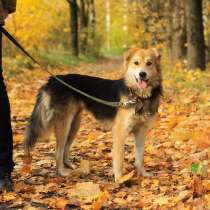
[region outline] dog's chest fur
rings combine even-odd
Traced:
[[[129,108],[123,108],[119,109],[116,117],[120,117],[120,121],[124,122],[127,126],[127,131],[128,133],[133,131],[144,124],[145,125],[150,124],[150,123],[156,114],[158,110],[159,105],[159,101],[161,92],[162,91],[158,89],[154,89],[151,95],[151,97],[144,99],[146,98],[141,98],[135,95],[131,94],[128,95],[122,98],[124,99],[121,100],[135,100],[136,102],[134,105]]]

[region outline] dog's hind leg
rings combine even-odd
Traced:
[[[71,163],[69,159],[69,151],[70,147],[73,142],[76,135],[79,129],[81,118],[81,111],[79,111],[75,116],[72,122],[71,127],[69,132],[67,141],[65,146],[64,153],[64,162],[65,166],[69,167],[70,169],[71,167]]]
[[[57,120],[56,118],[57,121],[55,125],[56,146],[56,165],[58,174],[62,176],[68,176],[70,172],[70,170],[66,168],[65,168],[63,159],[64,155],[64,151],[66,143],[68,139],[69,130],[71,129],[71,125],[74,117],[74,113],[72,111],[70,114],[66,113],[64,113],[61,118],[60,116]],[[66,117],[65,115],[66,114]]]

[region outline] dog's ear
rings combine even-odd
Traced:
[[[160,61],[161,57],[161,55],[159,51],[155,48],[152,48],[152,50],[155,55],[156,59]]]
[[[159,51],[155,48],[152,48],[152,50],[155,56],[156,60],[156,66],[159,72],[160,70],[161,72],[161,55]]]
[[[124,67],[127,68],[127,64],[128,64],[131,58],[134,54],[136,52],[140,49],[138,48],[132,48],[128,50],[124,53]]]

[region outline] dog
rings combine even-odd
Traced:
[[[26,155],[30,155],[31,151],[38,139],[43,139],[49,137],[50,133],[54,131],[56,139],[56,166],[58,174],[62,176],[69,176],[71,164],[69,160],[69,150],[79,128],[82,112],[85,109],[93,114],[94,117],[99,120],[109,120],[113,125],[113,149],[112,153],[113,157],[113,171],[116,183],[118,182],[123,174],[124,146],[126,137],[132,132],[135,137],[135,163],[139,175],[146,176],[150,176],[144,169],[144,152],[145,134],[151,127],[157,115],[162,88],[161,81],[161,65],[160,63],[161,57],[158,51],[154,48],[148,49],[133,48],[124,53],[124,68],[125,72],[123,78],[117,80],[113,80],[76,74],[57,75],[58,78],[88,94],[101,99],[109,101],[136,101],[128,107],[111,107],[97,102],[70,89],[52,77],[49,78],[48,82],[41,87],[38,93],[36,103],[26,129],[24,142]]]

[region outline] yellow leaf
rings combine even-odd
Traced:
[[[175,129],[173,133],[171,134],[170,138],[175,141],[179,140],[180,141],[186,141],[190,139],[192,134],[191,133],[190,131],[183,128],[178,128],[180,129]]]
[[[3,199],[1,199],[5,202],[7,202],[15,200],[17,197],[17,195],[13,192],[9,192],[3,195]]]
[[[192,139],[195,145],[200,148],[203,149],[210,147],[210,134],[207,133],[203,131],[197,131],[193,133]]]
[[[120,198],[116,198],[115,197],[114,202],[120,205],[127,205],[127,201],[124,199]]]
[[[98,197],[101,192],[98,184],[96,184],[92,182],[84,182],[80,183],[77,183],[70,191],[69,189],[69,194],[74,197],[76,197],[80,199],[86,199],[86,198],[90,200],[90,201],[97,197]]]
[[[177,125],[180,121],[180,117],[175,117],[174,115],[174,117],[169,119],[169,121],[167,125],[168,129],[170,130],[177,126]]]
[[[100,210],[104,204],[108,201],[109,197],[109,193],[106,191],[104,192],[102,192],[99,196],[97,200],[93,203],[92,208],[94,210]]]
[[[169,200],[170,198],[166,196],[160,196],[162,197],[157,197],[154,201],[154,203],[160,205],[161,206],[169,203]]]
[[[86,160],[82,160],[80,164],[80,173],[85,174],[83,175],[88,175],[90,172],[90,162]]]
[[[59,198],[57,199],[56,199],[55,203],[55,207],[58,209],[64,210],[66,205],[68,204],[68,200],[67,200],[63,198]]]
[[[121,184],[131,179],[134,175],[134,170],[129,173],[123,176],[119,179],[119,183]]]
[[[31,163],[32,159],[31,156],[24,156],[23,159],[23,166],[20,171],[21,171],[22,174],[26,174],[30,172],[31,170]]]

